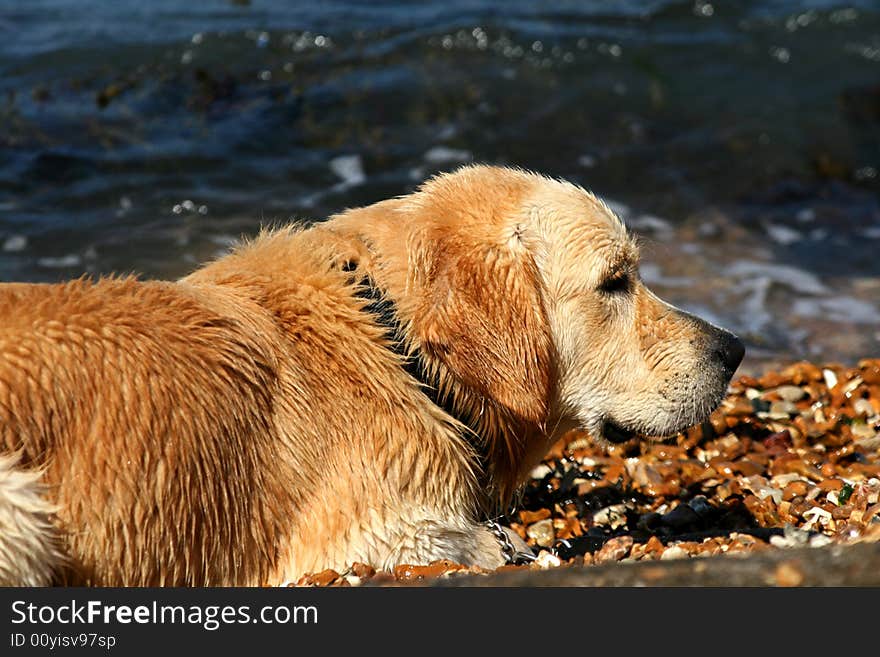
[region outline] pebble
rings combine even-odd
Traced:
[[[548,547],[552,546],[555,540],[555,534],[552,520],[548,518],[530,525],[526,531],[527,536],[535,541],[540,547]]]
[[[679,559],[688,557],[689,556],[686,550],[685,550],[679,546],[670,546],[663,552],[660,558],[663,560]]]
[[[595,525],[607,525],[612,529],[616,529],[626,524],[626,504],[618,504],[606,507],[593,514],[592,520]]]
[[[872,404],[866,399],[861,398],[854,401],[852,406],[854,411],[857,416],[871,417],[876,414]]]
[[[670,559],[771,549],[778,550],[880,539],[880,359],[864,359],[855,367],[798,363],[758,378],[740,377],[731,383],[727,397],[706,422],[662,443],[633,441],[604,449],[583,432],[571,432],[554,445],[542,463],[531,471],[518,513],[511,518],[510,527],[533,546],[549,548],[560,538],[592,547],[567,563],[587,566],[624,560]],[[369,579],[371,583],[395,582],[395,576],[355,564],[341,576],[327,571],[303,579],[303,585],[356,585]],[[784,529],[784,534],[765,537],[730,532],[704,541],[682,540],[699,531],[740,527],[745,525]],[[803,575],[794,561],[784,561],[771,576],[767,584],[795,586]],[[428,578],[483,571],[462,565],[455,569],[448,565],[431,569],[399,571],[400,576]],[[565,563],[545,548],[532,568],[566,567]]]
[[[836,374],[830,369],[823,369],[822,371],[823,377],[827,387],[832,390],[838,383],[838,379]]]
[[[594,563],[605,563],[611,561],[619,561],[626,557],[633,545],[634,541],[632,537],[628,536],[620,536],[608,540],[598,552],[594,556]]]
[[[807,493],[807,485],[805,481],[797,480],[799,481],[794,481],[786,485],[782,492],[782,499],[788,501],[789,501],[798,496],[805,496]]]
[[[520,520],[526,525],[530,525],[537,522],[551,517],[552,514],[550,509],[542,508],[534,511],[524,510],[519,511]]]
[[[562,562],[560,558],[546,550],[542,550],[532,564],[538,568],[545,569],[559,567]]]
[[[771,403],[769,413],[771,416],[775,416],[774,419],[778,418],[783,419],[782,416],[788,416],[797,414],[799,411],[798,407],[793,403],[789,401],[776,401]]]
[[[369,565],[359,562],[355,562],[351,565],[350,570],[353,575],[362,579],[367,579],[372,578],[376,573],[376,569]]]
[[[791,385],[784,385],[776,388],[775,391],[784,402],[794,403],[799,401],[806,397],[806,392],[802,387]]]
[[[544,464],[540,464],[531,470],[530,477],[533,479],[541,480],[553,472],[553,469],[548,466]]]
[[[824,547],[831,544],[833,542],[831,538],[827,536],[819,534],[821,535],[816,535],[810,538],[809,545],[815,548]]]

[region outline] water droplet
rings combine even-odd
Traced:
[[[701,0],[697,0],[694,5],[693,12],[696,16],[703,17],[710,17],[714,15],[714,8],[712,4]]]
[[[584,154],[578,158],[578,164],[586,168],[590,168],[596,165],[596,158],[592,155],[588,154]]]
[[[197,33],[193,35],[190,42],[196,45],[200,44],[203,42],[204,36],[202,33]]]
[[[781,47],[774,47],[770,49],[770,54],[781,63],[785,64],[790,61],[790,52],[787,48]]]
[[[271,80],[272,76],[272,75],[271,71],[267,70],[265,70],[260,72],[258,76],[261,81],[267,81]]]
[[[854,175],[857,180],[866,180],[873,179],[877,177],[877,169],[871,166],[866,166],[856,170]]]
[[[269,44],[270,40],[270,35],[266,32],[260,32],[256,39],[256,44],[258,48],[265,48]]]
[[[186,65],[191,63],[193,59],[193,51],[187,50],[182,53],[180,63]]]
[[[801,222],[810,222],[815,220],[816,215],[815,211],[811,208],[805,208],[798,211],[796,215],[796,219]]]

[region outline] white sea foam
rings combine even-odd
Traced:
[[[594,167],[597,163],[596,157],[590,154],[585,154],[578,157],[577,161],[579,165],[586,168],[590,168]]]
[[[361,157],[356,154],[339,156],[330,160],[329,167],[336,175],[342,179],[342,183],[336,186],[352,187],[362,184],[366,181],[366,176],[364,171]]]
[[[37,259],[37,264],[43,267],[50,268],[63,268],[80,266],[82,262],[82,258],[76,254],[68,254],[60,257],[45,257]]]
[[[466,150],[455,149],[444,146],[435,146],[424,153],[424,161],[436,164],[454,162],[470,162],[473,158],[472,153]]]
[[[14,234],[7,237],[3,243],[2,250],[5,252],[19,252],[24,250],[27,246],[28,242],[26,236]]]
[[[804,238],[803,234],[799,231],[782,224],[766,224],[765,229],[768,235],[773,241],[783,245],[788,245],[800,241]]]
[[[726,272],[729,276],[746,281],[752,280],[756,281],[765,280],[769,283],[780,284],[800,293],[821,295],[829,292],[828,288],[813,274],[795,267],[784,265],[770,264],[739,260],[727,267]]]
[[[792,306],[792,314],[804,317],[825,317],[831,319],[844,319],[848,322],[860,324],[874,324],[880,322],[880,311],[868,302],[846,296],[837,296],[828,298],[815,299],[807,298],[797,299]]]
[[[628,226],[640,231],[650,232],[655,236],[661,238],[670,238],[674,233],[674,229],[670,222],[654,215],[646,214],[631,218],[627,222]]]

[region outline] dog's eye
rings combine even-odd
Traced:
[[[618,272],[607,278],[599,285],[598,290],[605,294],[616,294],[625,292],[629,290],[631,281],[630,275],[626,272]]]

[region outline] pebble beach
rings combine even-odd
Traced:
[[[742,375],[734,380],[724,401],[706,422],[663,442],[634,441],[602,448],[583,433],[573,433],[560,440],[531,474],[515,509],[502,520],[530,545],[538,557],[532,564],[505,566],[493,572],[446,561],[425,565],[400,565],[391,572],[380,572],[357,562],[344,572],[326,571],[305,575],[297,586],[344,586],[368,584],[422,584],[464,577],[463,584],[493,583],[540,584],[542,571],[556,571],[553,584],[605,584],[634,584],[627,570],[610,571],[601,567],[616,563],[655,562],[733,555],[770,559],[773,566],[765,573],[758,561],[760,580],[745,579],[749,585],[810,585],[812,573],[804,567],[784,561],[787,554],[798,555],[806,549],[838,549],[834,562],[845,563],[849,553],[839,548],[865,544],[852,554],[863,565],[880,561],[880,359],[863,359],[855,367],[801,362],[757,376]],[[640,582],[668,585],[710,583],[679,567]],[[856,580],[845,572],[832,585],[880,584],[876,576]],[[742,568],[722,561],[721,571]]]

